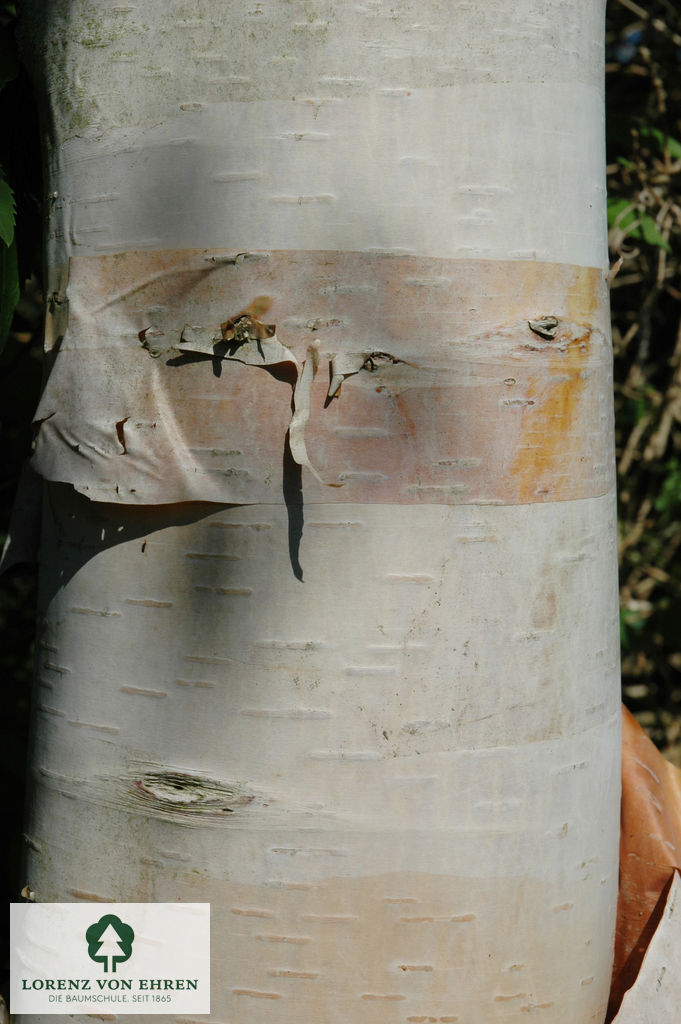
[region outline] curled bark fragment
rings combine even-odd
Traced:
[[[275,334],[276,326],[262,323],[259,318],[267,311],[271,304],[270,296],[258,296],[243,310],[234,317],[221,324],[222,341],[233,342],[237,346],[252,340],[257,340],[261,341],[271,337]]]
[[[555,316],[546,315],[534,320],[529,320],[528,324],[531,330],[543,338],[550,340],[554,338],[560,321]]]
[[[138,332],[138,338],[143,348],[150,354],[152,358],[158,358],[165,350],[151,339],[165,336],[165,332],[148,327]]]
[[[268,367],[290,362],[297,370],[298,364],[292,352],[279,342],[274,331],[268,336],[259,337],[256,333],[249,333],[238,339],[224,340],[222,333],[215,329],[185,324],[178,347],[180,352],[194,353],[210,357],[216,357],[227,360],[233,359],[244,364]]]
[[[632,715],[623,706],[622,805],[620,852],[620,879],[613,977],[610,995],[610,1020],[614,1016],[626,992],[630,989],[631,1009],[626,1011],[624,1002],[616,1021],[644,1023],[649,1017],[636,1017],[635,1012],[648,995],[655,995],[650,986],[650,976],[644,981],[646,960],[664,915],[666,889],[670,879],[681,867],[681,771],[665,759],[645,734]],[[677,970],[675,983],[677,993],[681,982]],[[670,1019],[660,1014],[658,1021]],[[670,910],[671,893],[666,899]],[[634,997],[636,989],[642,990]]]
[[[294,391],[293,402],[294,410],[289,429],[289,444],[292,457],[297,464],[308,469],[319,482],[326,483],[312,465],[307,452],[305,441],[305,428],[309,419],[310,411],[311,388],[317,371],[319,356],[317,345],[311,345],[309,349]],[[331,483],[326,486],[341,487],[343,483]]]
[[[681,1002],[681,975],[679,955],[679,945],[681,941],[681,876],[674,870],[661,918],[648,947],[638,976],[633,986],[626,992],[619,1011],[611,1024],[673,1024],[677,1021]]]
[[[220,334],[211,330],[186,324],[181,337],[180,351],[192,352],[218,358],[234,358],[249,365],[273,365],[284,362],[291,362],[297,367],[296,357],[276,340],[276,325],[262,324],[258,317],[268,309],[271,303],[269,296],[257,296],[249,306],[220,325]]]
[[[244,251],[233,254],[213,254],[204,258],[206,263],[207,262],[217,265],[221,264],[226,265],[238,265],[239,261],[254,260],[259,260],[266,259],[268,254],[263,252]]]
[[[613,265],[610,269],[606,276],[606,282],[609,289],[613,283],[615,278],[619,272],[623,264],[623,258],[620,256]]]
[[[267,368],[289,364],[295,369],[296,379],[293,398],[293,413],[289,428],[289,442],[291,454],[296,463],[307,468],[319,482],[325,483],[309,461],[305,441],[305,429],[310,416],[311,387],[317,371],[319,357],[317,345],[310,346],[306,359],[301,368],[292,352],[276,339],[275,326],[261,324],[249,312],[245,311],[221,325],[221,336],[217,336],[214,329],[185,325],[178,350],[182,352],[195,353]],[[264,301],[266,297],[260,297],[252,305]],[[327,486],[340,487],[340,483],[332,483]],[[364,360],[366,354],[360,354],[359,358]]]
[[[530,339],[524,344],[524,348],[532,351],[563,352],[576,343],[586,344],[591,337],[597,334],[600,342],[602,338],[602,333],[596,329],[586,325],[573,322],[566,319],[548,318],[543,318],[538,321],[528,321],[528,325],[536,337]]]
[[[367,350],[359,352],[347,352],[334,355],[330,361],[330,383],[327,398],[330,399],[339,395],[342,384],[346,377],[351,376],[363,370],[373,371],[382,363],[398,364],[406,361],[386,352]]]

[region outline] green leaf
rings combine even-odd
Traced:
[[[661,248],[668,253],[672,251],[668,241],[664,239],[655,222],[651,217],[644,215],[641,219],[640,229],[641,235],[644,241],[651,245]]]
[[[681,471],[677,459],[671,459],[664,466],[665,477],[658,492],[654,507],[659,513],[676,513],[681,503]]]
[[[628,199],[616,197],[608,197],[607,204],[607,219],[609,227],[613,227],[616,222],[620,228],[624,230],[627,226],[635,221],[636,215],[633,204]],[[625,213],[628,209],[629,213]]]
[[[619,197],[609,197],[607,203],[607,217],[609,229],[615,226],[625,235],[635,239],[640,240],[671,253],[671,247],[662,235],[653,218],[636,210],[635,206],[630,200]]]
[[[14,310],[19,300],[20,294],[16,241],[8,247],[0,243],[0,352],[4,346],[11,326]]]
[[[11,245],[14,238],[15,216],[16,209],[13,191],[6,181],[0,175],[0,240],[7,246]]]
[[[681,142],[665,134],[657,128],[645,126],[639,129],[639,135],[644,138],[649,138],[656,142],[660,152],[663,153],[667,150],[671,158],[676,160],[681,159]]]
[[[628,159],[624,157],[618,157],[617,162],[624,168],[628,170],[634,170],[635,166],[633,162]]]
[[[638,424],[643,417],[648,413],[648,406],[643,400],[639,399],[635,403],[635,423]]]

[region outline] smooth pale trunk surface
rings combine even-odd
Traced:
[[[613,869],[603,856],[604,834],[616,828],[618,788],[602,779],[603,752],[616,746],[618,724],[593,700],[598,676],[605,666],[596,593],[611,561],[612,501],[509,507],[316,506],[308,512],[301,554],[307,581],[301,586],[290,570],[284,513],[274,506],[222,509],[194,523],[146,533],[137,513],[104,505],[84,535],[81,498],[55,524],[63,550],[43,571],[57,588],[41,638],[40,717],[45,753],[35,765],[43,782],[32,813],[41,898],[211,899],[215,917],[215,1013],[218,1019],[271,1020],[273,998],[287,1001],[278,1012],[341,1021],[426,1015],[507,1020],[540,1003],[550,1019],[563,1020],[593,988],[606,998],[609,977],[594,977],[594,948],[609,949],[611,921],[602,911]],[[554,680],[570,676],[577,690],[553,690]],[[561,583],[550,596],[545,581],[557,573]],[[559,624],[583,620],[580,636]],[[145,525],[151,531],[160,513],[149,513]],[[481,610],[477,594],[486,585],[487,602]]]
[[[551,1024],[602,1022],[609,987],[618,862],[619,748],[616,561],[604,241],[600,3],[443,4],[161,3],[107,5],[64,2],[31,5],[32,46],[51,43],[44,70],[51,111],[48,161],[53,199],[48,248],[53,288],[48,334],[53,369],[41,404],[36,465],[48,479],[28,869],[38,899],[209,900],[213,909],[213,1019],[231,1024],[526,1021],[528,1012]],[[185,324],[215,330],[260,294],[272,296],[271,322],[299,368],[282,376],[232,359],[177,360]],[[320,369],[310,393],[306,444],[322,483],[293,463],[292,387],[315,340]],[[339,399],[325,403],[333,356],[387,351],[397,361],[347,377]],[[549,314],[558,320],[555,336],[543,337],[527,325]],[[160,351],[154,358],[139,344],[148,328]]]

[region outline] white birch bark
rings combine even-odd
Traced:
[[[525,1021],[529,1012],[548,1024],[601,1022],[607,1001],[617,885],[619,793],[619,705],[615,513],[604,222],[602,3],[499,0],[483,4],[278,2],[32,0],[24,35],[45,92],[49,183],[50,375],[40,408],[35,465],[47,480],[28,873],[37,900],[208,900],[213,912],[213,1014],[224,1024]],[[257,342],[218,345],[216,358],[191,357],[182,347],[197,336],[209,354],[223,324],[263,294],[273,301],[265,316],[289,355],[272,369],[257,366]]]

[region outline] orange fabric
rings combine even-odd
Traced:
[[[614,966],[608,1020],[614,1016],[627,989],[634,983],[644,955],[664,908],[667,890],[675,867],[681,869],[681,772],[662,756],[627,709],[623,707],[622,806],[621,814],[620,875]]]

